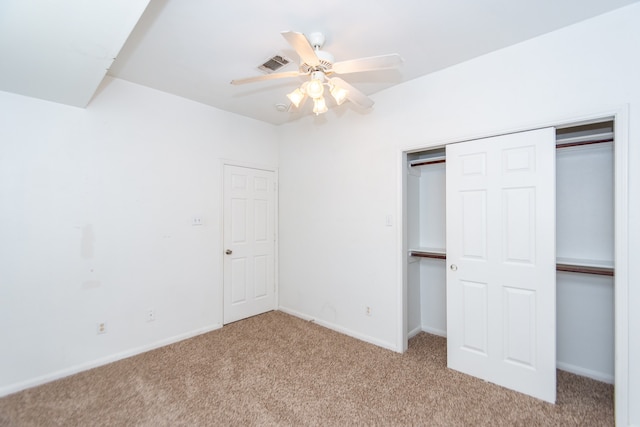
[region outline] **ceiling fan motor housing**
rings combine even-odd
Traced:
[[[322,48],[326,40],[326,39],[323,33],[319,32],[313,32],[308,35],[308,40],[311,46],[316,50],[318,50]]]
[[[316,71],[320,71],[325,72],[331,70],[332,67],[335,60],[332,54],[321,49],[325,42],[325,38],[324,33],[316,32],[308,34],[307,39],[314,50],[314,52],[320,64],[312,65],[305,63],[300,64],[299,70],[303,73],[310,73]]]

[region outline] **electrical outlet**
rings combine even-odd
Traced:
[[[366,306],[365,309],[365,314],[366,316],[370,316],[372,315],[372,311],[370,306]]]
[[[149,322],[155,321],[155,310],[151,308],[147,310],[147,318],[146,316],[147,322]]]
[[[105,322],[100,322],[102,323],[97,323],[97,334],[106,334],[107,332],[107,323]]]
[[[200,216],[196,216],[192,217],[192,226],[199,226],[204,225],[204,221],[202,217]]]

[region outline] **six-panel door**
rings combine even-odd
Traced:
[[[556,393],[555,314],[555,132],[553,128],[543,129],[448,145],[446,150],[447,220],[447,327],[449,367],[550,402],[555,402]]]
[[[274,172],[237,166],[225,165],[224,170],[224,283],[224,320],[225,324],[275,309],[275,201]]]

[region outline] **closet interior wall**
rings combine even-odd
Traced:
[[[556,173],[556,250],[558,269],[556,278],[557,368],[609,383],[614,383],[614,161],[613,121],[557,129],[556,168],[548,173]],[[446,212],[445,149],[441,148],[408,154],[407,201],[407,243],[409,251],[407,270],[407,331],[409,338],[422,331],[446,337]],[[575,267],[596,273],[561,271]]]

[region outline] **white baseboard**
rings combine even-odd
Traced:
[[[446,338],[447,336],[446,330],[442,330],[423,326],[422,329],[422,331],[430,334],[439,336],[444,337]]]
[[[615,384],[614,376],[609,374],[604,373],[587,369],[566,363],[557,361],[556,364],[557,369],[565,371],[581,376],[593,379],[602,382],[610,384]]]
[[[50,382],[81,372],[111,363],[168,345],[222,328],[222,324],[216,324],[211,326],[198,329],[182,334],[165,339],[146,345],[121,352],[91,361],[83,363],[17,383],[0,388],[0,397],[15,393],[30,388]]]
[[[613,375],[592,370],[566,363],[558,361],[556,363],[556,368],[561,370],[609,384],[614,384],[615,382]],[[427,327],[422,327],[421,331],[439,336],[447,337],[446,331]],[[413,330],[408,335],[409,339],[414,336],[420,331]]]
[[[304,320],[311,321],[317,324],[340,333],[344,334],[368,343],[396,352],[402,352],[397,349],[395,345],[354,331],[324,320],[318,319],[300,312],[284,307],[279,307],[278,310]]]
[[[407,337],[409,339],[413,338],[415,336],[421,332],[423,332],[423,331],[422,327],[418,327],[408,332]]]

